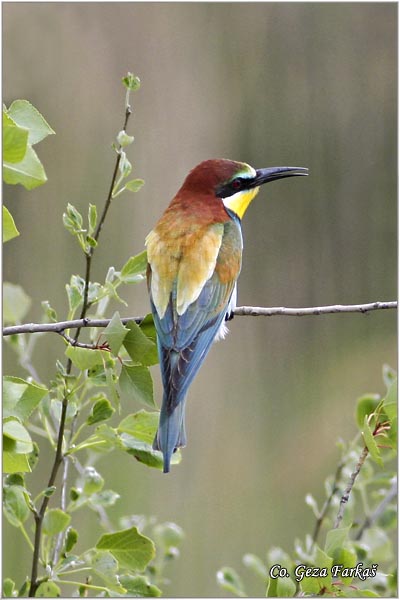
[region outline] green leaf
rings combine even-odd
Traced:
[[[99,399],[95,403],[92,408],[91,412],[86,421],[88,425],[93,425],[106,420],[112,416],[115,411],[108,399],[104,395],[99,395]]]
[[[21,161],[25,155],[28,143],[29,131],[23,127],[19,127],[15,121],[9,116],[3,107],[3,161],[6,161],[10,163],[16,163]]]
[[[391,367],[387,364],[384,364],[382,369],[383,373],[383,380],[387,388],[389,389],[394,381],[397,377],[396,371]]]
[[[123,446],[129,454],[133,455],[137,460],[150,467],[159,469],[163,469],[163,460],[161,452],[154,450],[152,446],[158,425],[159,417],[159,412],[149,412],[142,410],[134,414],[131,414],[121,421],[117,429]],[[181,452],[179,450],[173,454],[171,464],[178,464],[181,460]]]
[[[368,416],[365,414],[363,431],[362,432],[365,444],[367,447],[371,457],[378,465],[383,466],[383,462],[381,457],[380,452],[368,423]]]
[[[123,344],[132,360],[134,364],[140,364],[146,366],[154,365],[158,363],[158,355],[157,346],[151,338],[147,337],[140,327],[134,322],[134,321],[130,321],[127,323],[128,333],[123,342]]]
[[[43,522],[43,532],[47,535],[51,536],[60,533],[66,529],[69,525],[71,520],[71,516],[60,509],[56,508],[54,509],[48,509],[44,517]]]
[[[86,241],[88,245],[92,248],[93,248],[97,247],[98,243],[97,242],[94,238],[89,235],[86,236]]]
[[[31,299],[24,291],[22,287],[8,282],[4,282],[3,287],[3,319],[5,324],[14,324],[21,323],[23,319],[26,315],[31,305]]]
[[[134,136],[131,136],[127,134],[124,130],[122,130],[118,133],[117,137],[117,141],[118,143],[121,147],[125,147],[133,143],[134,140]]]
[[[376,527],[371,527],[364,531],[362,540],[358,543],[368,551],[368,560],[370,564],[376,563],[380,564],[393,559],[393,548],[391,540],[384,530],[375,526]]]
[[[51,321],[53,322],[57,322],[57,315],[56,311],[52,308],[49,302],[49,301],[46,300],[41,302],[41,305],[46,317]]]
[[[324,550],[328,556],[333,558],[335,553],[338,549],[342,549],[348,537],[350,529],[350,525],[349,527],[339,528],[333,529],[327,532],[325,546]]]
[[[95,493],[100,492],[104,485],[104,481],[103,477],[99,474],[95,468],[91,466],[87,466],[84,471],[83,476],[83,491],[85,495],[89,496]]]
[[[289,577],[281,577],[274,579],[269,577],[267,586],[267,590],[266,597],[281,597],[286,598],[293,597],[296,592],[296,586],[293,580]]]
[[[132,165],[127,157],[126,153],[122,150],[120,152],[121,159],[120,157],[119,167],[119,171],[123,177],[127,177],[130,173],[132,170]]]
[[[5,578],[3,582],[3,597],[8,598],[12,597],[17,594],[15,593],[14,595],[15,589],[15,582],[9,578]]]
[[[313,494],[308,493],[307,495],[306,493],[305,501],[307,505],[311,508],[316,518],[319,518],[319,511],[317,503],[315,499],[312,495]]]
[[[101,365],[107,360],[109,359],[109,352],[101,350],[94,350],[85,348],[75,347],[69,345],[65,351],[65,355],[70,358],[74,366],[81,370],[91,369],[97,365]]]
[[[184,533],[182,528],[176,524],[172,522],[166,522],[158,524],[154,527],[153,533],[156,540],[167,550],[171,548],[177,548],[181,543],[184,537]]]
[[[26,100],[15,100],[8,109],[8,115],[21,127],[26,127],[29,131],[29,144],[33,145],[39,142],[49,135],[56,133],[54,131],[49,125],[37,109]]]
[[[120,317],[119,312],[115,312],[110,322],[104,331],[104,334],[114,356],[118,356],[118,353],[123,342],[126,336],[129,331],[122,323]]]
[[[140,87],[140,78],[129,72],[128,72],[127,76],[125,76],[122,80],[123,83],[126,88],[131,91],[135,91],[139,89]]]
[[[73,236],[77,236],[77,239],[81,247],[85,251],[87,251],[87,248],[85,244],[85,238],[84,234],[88,233],[83,227],[83,218],[79,211],[72,204],[68,203],[67,206],[66,211],[63,215],[63,222],[64,226]],[[89,241],[90,236],[86,235],[86,240],[89,245],[97,246],[97,242],[93,239],[91,244],[90,239]],[[83,294],[84,287],[83,285],[82,292]]]
[[[356,422],[361,431],[363,429],[364,425],[365,416],[374,413],[380,401],[380,396],[377,394],[368,394],[361,397],[357,400],[356,415]]]
[[[144,366],[129,366],[123,365],[119,380],[122,391],[128,396],[130,396],[139,401],[153,408],[156,407],[153,396],[153,382],[148,368]]]
[[[345,576],[346,571],[343,571],[343,569],[351,569],[357,565],[358,560],[356,551],[352,548],[343,547],[343,548],[336,548],[333,565],[341,565],[344,567],[338,574],[338,579],[342,581],[346,585],[350,585],[353,579],[353,576]]]
[[[46,597],[50,598],[61,597],[61,591],[59,587],[54,582],[49,580],[41,583],[38,588],[35,594],[35,597]]]
[[[4,243],[20,235],[20,234],[15,225],[14,219],[8,210],[3,204],[3,210],[2,214],[3,218],[3,243]]]
[[[88,222],[89,226],[88,231],[89,235],[92,236],[95,230],[97,222],[97,209],[96,205],[90,204],[89,203],[88,214]]]
[[[131,435],[123,433],[120,437],[120,440],[124,449],[131,455],[135,457],[135,459],[149,467],[161,470],[163,467],[163,458],[162,453],[153,449],[151,444],[139,440]],[[179,448],[173,455],[171,461],[171,465],[180,464],[182,456]]]
[[[159,416],[159,412],[149,412],[143,409],[124,418],[120,423],[117,429],[118,433],[126,433],[141,441],[152,444],[158,427]]]
[[[23,488],[14,484],[13,486],[5,486],[3,492],[3,507],[4,513],[7,519],[14,527],[18,527],[26,521],[31,513],[28,504],[27,506],[26,497]]]
[[[76,544],[78,540],[78,534],[77,530],[69,526],[66,532],[64,545],[65,553],[69,553]]]
[[[24,158],[18,163],[3,162],[3,178],[5,183],[13,185],[20,184],[29,190],[33,189],[43,184],[48,180],[42,164],[36,153],[32,147],[28,144]]]
[[[118,560],[120,567],[129,571],[143,571],[155,555],[155,548],[153,542],[148,538],[140,534],[135,526],[132,528],[109,534],[103,534],[97,543],[96,548],[100,550],[108,550]]]
[[[74,285],[66,284],[66,288],[70,312],[73,314],[83,301],[83,293],[78,287]]]
[[[118,571],[119,567],[118,562],[110,552],[101,550],[99,551],[93,549],[88,553],[91,565],[95,573],[106,583],[108,590],[112,592],[112,597],[117,596],[126,595],[126,590],[120,583],[118,575]]]
[[[20,588],[19,588],[17,596],[20,597],[24,597],[27,595],[30,584],[30,582],[28,578],[26,577]]]
[[[160,597],[162,593],[160,589],[156,586],[150,583],[146,576],[140,575],[121,575],[120,578],[121,585],[127,590],[127,595],[130,597],[142,598],[143,597]]]
[[[125,188],[130,191],[133,192],[137,192],[143,187],[144,183],[145,183],[143,179],[138,178],[129,181],[125,184]]]
[[[395,378],[389,387],[387,394],[383,400],[383,408],[389,420],[390,424],[390,429],[388,433],[389,439],[395,449],[397,446],[398,416],[397,413],[398,410],[397,405],[397,378]]]
[[[28,454],[17,454],[11,451],[7,451],[3,449],[3,471],[6,473],[31,472],[31,469],[28,458]]]
[[[118,562],[115,558],[110,552],[101,550],[101,551],[94,552],[93,556],[91,558],[91,564],[94,570],[103,578],[114,583],[116,582],[115,576],[118,571],[119,567]]]
[[[292,559],[290,557],[287,552],[285,552],[282,548],[278,547],[271,547],[267,554],[267,561],[270,568],[273,565],[279,564],[289,572],[292,572],[294,568],[294,564]]]
[[[151,340],[156,344],[157,342],[157,335],[154,322],[153,315],[150,313],[144,317],[139,326],[143,333]]]
[[[18,454],[28,454],[33,450],[33,446],[31,438],[28,432],[18,419],[10,418],[3,423],[3,449],[7,451],[11,451]]]
[[[240,597],[246,597],[246,594],[244,592],[242,580],[235,570],[229,567],[224,567],[217,572],[217,581],[220,587]]]
[[[43,496],[47,497],[51,497],[57,489],[56,486],[52,486],[48,487],[42,492]]]
[[[20,473],[12,473],[14,474],[7,475],[5,478],[4,484],[5,486],[9,486],[16,485],[24,488],[25,486],[25,480],[24,476]]]
[[[262,578],[265,582],[268,576],[268,572],[265,565],[261,559],[257,555],[249,553],[246,553],[243,557],[243,564],[257,575]]]
[[[103,490],[99,492],[92,495],[90,499],[90,504],[94,506],[101,506],[105,508],[108,508],[114,505],[120,497],[120,495],[112,490]]]
[[[389,387],[388,391],[383,401],[383,407],[385,412],[391,421],[397,418],[397,379],[396,377]]]
[[[18,418],[22,421],[26,421],[39,404],[42,399],[48,392],[46,388],[35,383],[26,381],[17,377],[5,376],[3,379],[3,417],[13,416]]]
[[[147,251],[145,250],[137,255],[130,258],[129,259],[122,268],[120,275],[121,280],[125,283],[135,283],[143,280],[146,274],[147,266]]]
[[[320,577],[305,576],[300,583],[301,590],[306,593],[311,594],[319,594],[321,589],[325,588],[330,591],[332,580],[331,567],[333,562],[331,557],[330,557],[317,546],[313,563],[314,566],[320,569]],[[326,575],[323,573],[325,568]]]

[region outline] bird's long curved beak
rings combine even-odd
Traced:
[[[288,177],[297,176],[306,176],[309,174],[307,168],[299,167],[270,167],[256,170],[256,176],[252,184],[255,188],[265,183],[279,179]]]

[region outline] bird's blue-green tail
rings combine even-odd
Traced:
[[[167,409],[168,404],[164,397],[160,416],[159,427],[153,443],[153,448],[163,453],[163,472],[167,474],[170,470],[170,463],[172,455],[177,448],[182,447],[186,445],[185,419],[185,404],[186,400],[184,399],[171,411]]]

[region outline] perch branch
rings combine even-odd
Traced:
[[[298,308],[272,307],[258,307],[246,306],[238,307],[232,312],[236,316],[311,316],[328,314],[347,313],[352,313],[356,312],[365,313],[376,310],[397,309],[397,301],[385,301],[364,304],[348,305],[333,305],[316,307]],[[27,333],[54,332],[60,334],[64,334],[64,330],[89,327],[101,328],[106,327],[109,323],[111,319],[95,319],[84,318],[68,321],[64,321],[52,323],[33,323],[3,327],[3,336],[17,335]],[[134,321],[139,324],[143,319],[143,317],[126,317],[121,319],[122,323],[125,324],[130,321]]]

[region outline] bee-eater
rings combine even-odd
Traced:
[[[203,161],[189,173],[180,189],[146,240],[148,262],[147,279],[153,317],[156,329],[162,380],[164,390],[158,430],[152,447],[163,452],[163,471],[169,473],[171,456],[176,449],[186,445],[185,422],[185,398],[189,387],[205,358],[214,340],[224,338],[227,331],[225,321],[231,317],[236,304],[236,284],[241,268],[243,245],[241,227],[242,217],[262,184],[286,177],[308,175],[308,169],[299,167],[274,167],[255,170],[249,164],[223,159]]]

